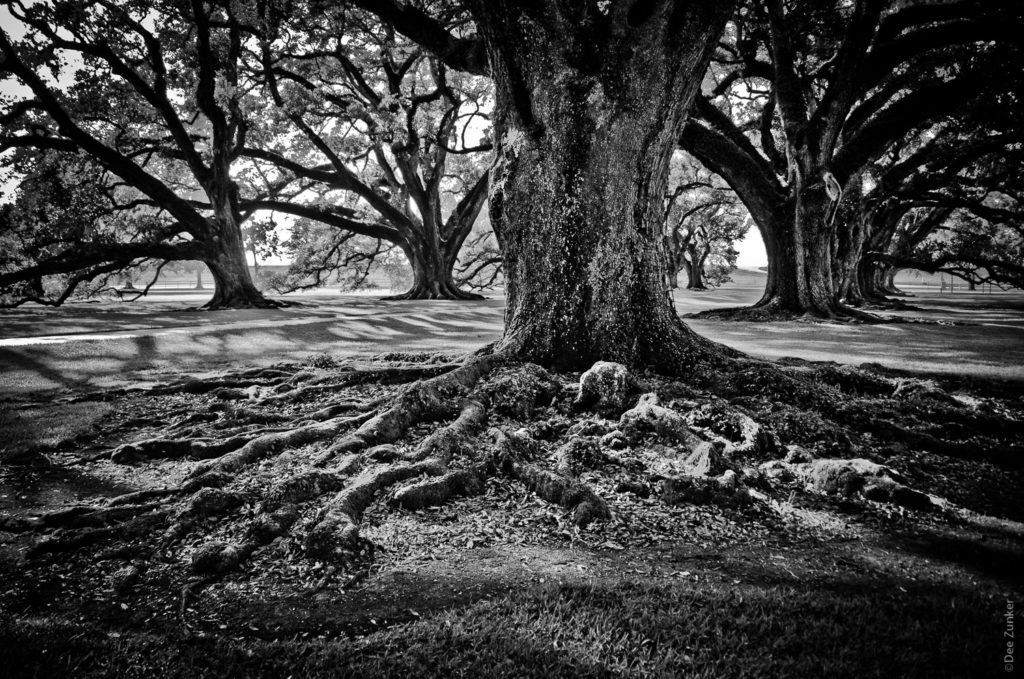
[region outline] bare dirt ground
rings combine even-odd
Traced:
[[[337,401],[336,392],[277,406],[262,398],[274,384],[256,378],[254,396],[207,393],[123,393],[117,389],[175,382],[184,374],[232,376],[255,366],[329,381],[380,363],[368,359],[383,352],[442,352],[453,356],[476,348],[501,334],[502,299],[479,302],[391,302],[325,293],[298,297],[303,305],[276,311],[182,312],[201,297],[161,298],[138,305],[80,304],[57,310],[22,309],[0,315],[0,453],[0,641],[0,662],[20,674],[147,674],[110,658],[192,644],[231,656],[242,674],[253,656],[268,668],[276,657],[303,657],[330,649],[347,657],[401,655],[392,645],[421,634],[451,641],[471,620],[491,616],[504,626],[501,643],[520,643],[524,654],[550,658],[561,675],[620,674],[611,659],[596,660],[588,633],[536,632],[544,615],[516,608],[518,601],[573,599],[579,591],[632,598],[643,588],[685,601],[681,616],[725,639],[733,632],[766,653],[763,677],[787,673],[782,658],[821,646],[821,660],[793,676],[985,676],[1000,673],[1004,603],[1024,593],[1024,518],[1020,451],[1024,387],[1024,295],[921,295],[909,301],[921,309],[900,314],[929,322],[872,326],[808,323],[743,324],[703,321],[690,324],[708,337],[757,356],[882,366],[971,379],[942,385],[957,399],[938,398],[926,389],[900,407],[927,426],[910,445],[869,421],[877,399],[840,370],[791,362],[793,375],[819,375],[850,391],[850,402],[830,417],[855,419],[866,432],[852,442],[827,421],[808,419],[781,399],[763,411],[779,434],[772,453],[758,452],[746,464],[782,456],[785,444],[805,447],[817,457],[859,455],[890,466],[912,487],[944,503],[926,507],[809,491],[798,482],[777,482],[744,506],[666,502],[642,490],[654,482],[627,465],[589,471],[583,476],[609,504],[614,519],[579,528],[565,511],[512,478],[491,477],[481,494],[422,509],[397,509],[382,501],[369,506],[361,526],[369,550],[342,568],[302,555],[289,540],[275,540],[228,576],[197,580],[187,567],[190,557],[211,540],[239,540],[256,516],[248,500],[229,517],[203,517],[157,559],[137,558],[155,539],[141,514],[135,536],[109,544],[101,526],[95,543],[66,546],[64,528],[43,528],[43,543],[60,548],[40,551],[36,529],[55,511],[72,509],[60,519],[89,521],[76,507],[101,508],[113,496],[177,486],[204,463],[191,457],[111,460],[110,450],[185,427],[262,432],[275,415],[309,413]],[[252,498],[302,466],[317,446],[303,445],[257,464],[232,489]],[[760,277],[751,273],[724,290],[676,295],[680,313],[756,301]],[[664,642],[701,676],[753,676],[740,661],[724,669],[713,663],[732,655]],[[552,450],[574,417],[555,403],[542,411],[555,435],[536,425],[537,440],[550,436]],[[644,438],[620,452],[639,460],[665,452],[665,444]],[[346,398],[368,401],[395,390],[372,384],[347,388]],[[654,626],[643,610],[636,620],[608,603],[601,616]],[[656,387],[668,404],[686,404],[685,386]],[[598,418],[584,431],[596,437],[615,425]],[[869,374],[868,383],[903,384],[883,371]],[[750,394],[732,401],[751,412],[762,406]],[[415,429],[397,445],[413,447],[426,430]],[[684,621],[672,623],[674,638],[687,639]],[[561,390],[572,395],[574,376],[565,376]],[[984,431],[979,422],[999,423],[999,432]],[[520,426],[499,416],[494,425]],[[412,669],[384,664],[394,674]]]

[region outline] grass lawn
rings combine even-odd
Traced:
[[[325,677],[348,676],[498,677],[657,676],[728,677],[980,677],[1000,674],[1002,645],[995,628],[1006,601],[966,588],[879,583],[869,589],[853,583],[807,584],[663,584],[626,578],[615,584],[558,584],[534,586],[461,607],[422,613],[420,618],[351,639],[261,639],[258,635],[118,632],[89,623],[74,624],[54,619],[5,621],[0,638],[6,649],[0,657],[13,676],[138,677]]]

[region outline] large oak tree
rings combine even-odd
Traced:
[[[241,227],[244,217],[232,168],[244,145],[248,128],[239,76],[244,20],[233,2],[100,2],[9,3],[8,10],[24,34],[16,38],[0,30],[1,71],[31,94],[8,96],[3,117],[4,133],[0,146],[4,150],[29,148],[86,154],[160,212],[165,226],[127,248],[117,241],[64,253],[57,262],[38,261],[22,277],[65,273],[77,263],[83,272],[97,265],[104,269],[142,257],[202,260],[212,270],[216,291],[206,307],[273,306],[252,283],[247,269]]]
[[[265,8],[259,33],[259,66],[251,76],[274,105],[250,137],[244,155],[267,165],[275,176],[288,176],[302,183],[306,191],[287,200],[264,200],[252,204],[319,221],[337,233],[326,239],[340,246],[358,235],[399,246],[414,272],[412,287],[399,298],[479,298],[455,285],[451,272],[464,242],[487,198],[487,165],[464,162],[463,154],[490,150],[490,143],[479,138],[484,131],[489,87],[486,79],[448,69],[441,61],[370,14],[344,6],[321,7],[299,3],[284,11],[270,4]],[[296,262],[306,270],[319,257]],[[333,266],[342,260],[323,261]]]
[[[701,342],[676,316],[668,286],[664,237],[664,205],[669,159],[733,3],[642,0],[635,2],[592,2],[581,0],[542,2],[465,2],[476,29],[452,33],[416,5],[385,0],[358,0],[353,3],[373,13],[459,70],[491,75],[495,86],[494,132],[496,161],[490,177],[490,217],[502,240],[507,293],[506,328],[497,350],[547,366],[576,370],[602,358],[677,373],[687,371]]]
[[[724,39],[712,68],[715,84],[697,100],[694,118],[686,127],[680,144],[725,178],[748,207],[764,239],[770,263],[766,293],[755,306],[754,317],[796,313],[833,317],[855,313],[841,305],[842,283],[856,258],[836,257],[838,250],[857,251],[859,234],[845,230],[851,224],[836,219],[843,196],[859,190],[857,180],[866,165],[884,153],[895,141],[944,117],[987,105],[1020,106],[1011,99],[1020,80],[1018,41],[1024,11],[1020,3],[999,1],[911,2],[868,0],[829,2],[767,0],[745,3]]]

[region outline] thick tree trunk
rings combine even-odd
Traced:
[[[853,318],[870,320],[874,318],[843,303],[845,297],[855,303],[861,295],[857,287],[857,268],[865,250],[866,228],[860,214],[837,214],[842,198],[842,193],[834,189],[831,196],[827,187],[834,179],[819,167],[805,148],[793,153],[799,159],[790,199],[777,208],[770,224],[761,229],[769,261],[769,274],[765,293],[755,308],[828,318]]]
[[[203,307],[209,309],[238,308],[272,308],[280,305],[266,298],[256,287],[252,281],[246,259],[241,231],[236,220],[229,214],[222,214],[218,220],[219,243],[213,255],[203,262],[209,267],[214,280],[214,295]]]
[[[805,191],[789,210],[781,210],[777,218],[779,223],[762,231],[769,263],[768,278],[764,295],[754,307],[825,317],[844,316],[834,285],[832,231],[826,223],[829,200],[823,189],[819,191]]]
[[[845,219],[834,227],[833,267],[832,265],[834,291],[838,301],[854,305],[858,304],[861,297],[858,284],[858,267],[863,258],[866,243],[867,225],[859,218],[860,214],[847,214]],[[856,212],[848,209],[847,213]]]
[[[904,294],[893,286],[892,279],[895,273],[892,268],[869,257],[865,257],[858,262],[853,283],[848,296],[849,303],[864,304],[886,304],[887,296],[893,294],[899,295]]]
[[[666,234],[665,241],[665,245],[667,256],[668,265],[667,278],[670,289],[674,291],[679,288],[679,273],[687,268],[685,253],[677,235],[670,231]]]
[[[886,265],[879,268],[876,272],[877,289],[886,294],[892,295],[909,296],[896,286],[894,280],[898,270],[891,266]]]
[[[413,273],[413,285],[407,292],[385,299],[419,299],[476,300],[483,299],[483,296],[460,289],[454,280],[453,271],[457,257],[448,256],[431,243],[410,242],[402,245],[402,249],[410,263]]]
[[[696,290],[707,290],[703,275],[703,258],[699,256],[697,252],[693,250],[686,259],[686,268],[688,280],[687,289]]]
[[[204,288],[203,280],[202,275],[202,266],[198,265],[196,269],[196,279],[195,290],[203,290]]]
[[[669,267],[664,241],[663,201],[670,158],[688,106],[699,85],[730,3],[637,2],[630,8],[615,2],[604,16],[591,3],[545,2],[525,9],[480,0],[473,11],[487,43],[496,90],[496,163],[491,173],[490,218],[503,235],[507,297],[505,334],[497,349],[549,367],[578,371],[604,359],[676,373],[685,371],[705,344],[677,318],[667,280]]]

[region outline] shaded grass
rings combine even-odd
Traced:
[[[361,638],[317,641],[286,640],[268,641],[244,636],[241,630],[227,630],[220,636],[153,635],[102,629],[88,623],[0,618],[0,666],[13,677],[52,676],[99,677],[317,677],[322,676],[515,677],[632,676],[753,677],[975,677],[1001,674],[1002,613],[1006,600],[991,594],[946,586],[888,583],[868,589],[856,584],[729,586],[687,581],[663,587],[632,581],[613,585],[538,585],[514,595],[477,603],[460,610],[447,610]]]
[[[6,452],[23,450],[28,448],[51,447],[67,440],[92,435],[95,423],[112,409],[108,403],[91,403],[63,404],[57,406],[41,404],[37,407],[26,407],[20,408],[0,403],[0,460]]]

